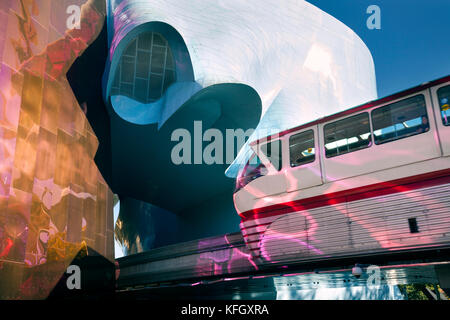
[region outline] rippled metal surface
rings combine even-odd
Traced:
[[[108,25],[111,43],[110,52],[111,72],[115,71],[115,56],[120,54],[122,44],[128,35],[147,24],[157,21],[174,28],[181,36],[186,46],[192,65],[195,81],[203,88],[222,83],[240,83],[252,87],[262,100],[262,117],[256,131],[250,140],[262,137],[377,98],[374,65],[370,52],[362,40],[348,27],[333,17],[305,1],[284,0],[244,1],[237,0],[212,2],[206,5],[203,1],[181,0],[156,0],[151,2],[142,0],[110,0],[108,9],[111,16]],[[105,96],[109,97],[113,77],[109,76]],[[227,172],[231,177],[237,173],[239,166],[233,165]],[[245,147],[240,156],[244,158]],[[238,163],[246,162],[240,157]]]

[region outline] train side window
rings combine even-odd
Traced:
[[[314,130],[309,130],[308,131],[293,135],[289,139],[290,166],[295,167],[309,163],[314,162],[315,160]]]
[[[442,121],[444,126],[450,126],[450,85],[441,88],[437,91],[441,114]]]
[[[330,158],[363,149],[371,146],[371,134],[368,113],[363,113],[344,119],[325,125],[324,129],[325,149],[326,158]]]
[[[277,171],[281,170],[282,164],[282,141],[280,140],[274,140],[276,141],[269,142],[261,146],[261,150],[264,154],[270,161]]]
[[[372,111],[372,121],[374,133],[374,140],[377,145],[419,134],[429,131],[429,123],[425,103],[425,99],[423,95],[418,95],[395,103],[381,107]]]

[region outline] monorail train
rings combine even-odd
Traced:
[[[251,144],[254,153],[237,178],[234,199],[236,209],[241,218],[240,227],[245,241],[254,259],[259,259],[263,263],[273,263],[302,259],[378,253],[434,247],[450,247],[450,76],[443,78],[300,126],[259,140]]]

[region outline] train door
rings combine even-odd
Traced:
[[[286,192],[290,192],[315,186],[322,184],[322,178],[319,155],[315,150],[318,150],[317,127],[316,127],[299,132],[293,133],[286,137],[286,148],[288,151],[285,158],[285,168],[284,172],[286,177],[287,188]]]
[[[435,117],[436,119],[438,132],[440,140],[443,153],[444,156],[450,156],[450,84],[448,83],[443,85],[431,88],[434,110]]]

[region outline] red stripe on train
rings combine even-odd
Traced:
[[[370,185],[317,196],[309,198],[297,200],[250,210],[240,214],[243,222],[250,220],[258,219],[304,210],[310,209],[347,202],[356,201],[362,199],[370,198],[434,186],[443,184],[450,183],[450,169],[445,169],[437,171],[408,177]]]

